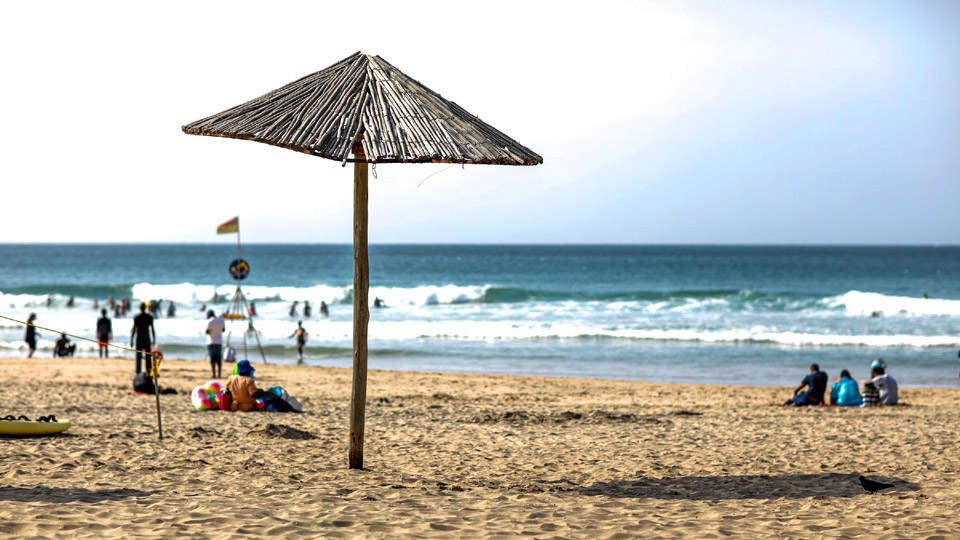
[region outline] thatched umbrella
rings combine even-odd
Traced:
[[[309,75],[248,102],[184,126],[183,131],[188,134],[247,139],[335,160],[354,163],[354,297],[353,382],[350,412],[349,467],[362,468],[366,388],[369,269],[367,239],[367,163],[443,163],[515,165],[536,165],[543,162],[542,157],[401,72],[378,56],[365,55],[359,52],[325,69]]]

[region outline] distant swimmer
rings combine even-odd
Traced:
[[[325,317],[329,316],[329,312],[328,307],[325,301],[321,301],[320,308],[320,314]]]
[[[251,317],[256,316],[257,314],[255,304],[252,300],[249,305],[248,312]]]
[[[925,291],[922,296],[923,299],[929,299],[930,297]]]
[[[176,310],[174,302],[171,299],[169,302],[168,300],[168,305],[166,313],[166,316],[171,318],[175,316]]]
[[[36,327],[33,325],[37,317],[36,313],[32,313],[28,316],[24,340],[28,347],[28,358],[31,358],[36,349],[36,344],[37,336]]]
[[[97,321],[97,332],[99,352],[99,357],[104,358],[108,358],[108,345],[112,337],[112,322],[107,316],[107,309],[101,309],[101,316]]]
[[[71,295],[68,299],[66,303],[66,307],[70,308],[74,307],[75,302],[75,298]]]
[[[871,317],[874,318],[878,318],[883,317],[883,312],[881,311],[875,311],[871,312]]]
[[[378,297],[376,297],[373,306],[375,308],[380,308],[385,307],[385,303]]]
[[[99,304],[98,300],[95,299],[93,303],[92,309],[95,310],[99,309]]]
[[[303,313],[304,317],[308,318],[311,317],[312,311],[312,309],[308,301],[305,300],[303,309]]]
[[[50,307],[52,303],[53,299],[52,300],[52,295],[48,295],[45,302],[45,307]]]
[[[215,291],[210,301],[213,303],[216,303],[220,301],[220,297],[218,293]]]
[[[298,303],[300,303],[298,301],[294,301],[291,306],[289,312],[289,316],[291,317],[295,317],[297,312]]]
[[[296,337],[297,342],[298,358],[298,363],[303,363],[303,350],[308,337],[308,332],[302,327],[302,321],[298,321],[298,327],[295,331],[290,337]]]

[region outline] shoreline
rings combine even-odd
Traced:
[[[165,358],[159,381],[180,393],[160,396],[165,439],[157,440],[155,398],[132,394],[133,362],[128,359],[0,359],[0,413],[33,416],[52,413],[75,424],[60,436],[23,439],[0,438],[0,535],[84,537],[135,536],[147,538],[301,536],[356,538],[506,538],[717,538],[726,537],[908,538],[951,537],[960,525],[954,502],[960,494],[960,467],[952,457],[960,434],[960,388],[904,388],[900,398],[907,406],[867,409],[778,407],[789,388],[374,370],[369,371],[363,471],[346,469],[350,369],[254,363],[259,387],[281,385],[304,404],[304,414],[199,412],[192,409],[188,392],[209,380],[208,363]],[[896,487],[871,496],[858,485],[859,473]]]

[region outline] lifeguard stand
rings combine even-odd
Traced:
[[[229,271],[231,276],[237,280],[237,287],[229,306],[224,315],[225,320],[234,321],[248,319],[249,323],[246,329],[242,334],[243,348],[243,358],[247,359],[248,355],[247,335],[254,335],[263,363],[267,362],[257,331],[254,326],[253,320],[255,313],[250,307],[241,289],[241,281],[246,278],[250,271],[250,266],[241,256],[241,248],[239,228],[239,218],[236,217],[218,226],[217,233],[222,234],[237,233],[238,258],[230,264]],[[232,335],[232,323],[227,334],[226,346],[230,347]]]

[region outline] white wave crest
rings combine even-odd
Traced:
[[[960,316],[960,300],[955,300],[890,296],[877,293],[854,291],[850,291],[842,295],[825,299],[824,302],[827,306],[836,308],[843,307],[849,313],[860,315],[870,315],[875,312],[879,312],[886,316],[898,314],[917,315],[943,315]]]

